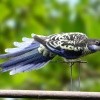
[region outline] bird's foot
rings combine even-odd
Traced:
[[[69,60],[65,59],[63,60],[67,63],[70,63],[72,65],[75,63],[87,63],[87,61],[83,61],[80,59],[73,59]]]
[[[78,64],[83,63],[87,63],[87,61],[83,61],[80,59],[75,59],[67,60],[69,59],[64,59],[64,61],[57,61],[59,60],[55,61],[50,61],[53,63],[66,63],[70,64],[70,66],[74,65],[74,63],[80,63]]]

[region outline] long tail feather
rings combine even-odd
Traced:
[[[39,43],[35,43],[37,44],[31,44],[28,48],[22,49],[22,50],[11,53],[6,54],[2,54],[1,53],[0,58],[4,58],[15,57],[21,55],[34,49],[38,47],[39,47]]]
[[[39,56],[42,54],[37,53],[36,54],[37,50],[33,50],[33,54],[29,52],[27,54],[21,55],[21,59],[19,55],[17,59],[17,57],[14,59],[6,62],[2,64],[1,65],[3,69],[2,71],[4,72],[14,69],[12,68],[16,68],[16,69],[20,67],[18,66],[24,66],[31,63],[37,63],[37,61],[38,59],[39,61],[38,62],[42,62],[39,60],[39,57],[43,58],[41,57],[43,56]],[[34,53],[34,51],[35,51],[35,52]],[[28,56],[28,54],[29,54],[29,55]],[[25,56],[26,56],[26,57],[25,58]],[[42,60],[43,59],[41,59],[41,60]]]
[[[16,74],[17,73],[24,72],[32,70],[38,69],[42,67],[44,67],[45,62],[41,63],[39,63],[35,65],[36,64],[28,64],[24,66],[19,66],[19,68],[11,70],[10,73],[10,75]]]
[[[8,54],[6,54],[0,55],[0,58],[9,58],[8,61],[4,62],[5,63],[0,64],[0,68],[1,67],[3,72],[10,71],[10,75],[12,75],[18,73],[32,70],[41,68],[50,61],[53,57],[45,56],[41,53],[38,51],[39,46],[40,48],[40,43],[35,41],[31,43],[32,39],[31,41],[29,38],[23,38],[23,42],[24,41],[26,42],[28,46],[24,46],[24,43],[19,43],[15,42],[14,45],[18,47],[14,49],[9,49],[7,50]],[[30,44],[26,41],[29,40],[31,44]],[[22,46],[24,47],[21,47]]]

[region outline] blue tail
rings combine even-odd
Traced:
[[[22,72],[28,71],[41,68],[42,67],[54,57],[50,57],[46,56],[48,57],[42,55],[42,54],[38,52],[38,49],[40,45],[41,44],[37,42],[33,44],[32,44],[28,47],[20,51],[13,53],[0,55],[0,58],[9,58],[9,60],[1,64],[0,65],[2,68],[2,70],[3,72],[10,71],[11,76],[12,75],[17,73]]]

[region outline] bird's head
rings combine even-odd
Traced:
[[[89,39],[88,42],[88,46],[89,50],[96,52],[94,51],[100,51],[100,40],[94,39]]]

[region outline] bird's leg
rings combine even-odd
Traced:
[[[78,69],[79,73],[78,78],[78,91],[80,91],[80,73],[81,69],[80,64],[79,62]]]
[[[81,59],[69,60],[64,59],[64,61],[70,64],[69,67],[70,65],[70,86],[71,84],[70,90],[73,90],[73,83],[72,74],[73,70],[72,72],[72,67],[74,63],[78,63],[79,64],[78,69],[79,72],[78,77],[78,90],[80,90],[80,63],[88,63],[85,61],[81,61]]]
[[[79,59],[75,61],[77,62],[75,63],[78,63],[78,91],[80,91],[80,79],[81,67],[81,63],[88,63],[85,61],[81,61],[83,60]]]
[[[73,88],[73,83],[72,72],[73,72],[72,67],[74,63],[72,61],[69,66],[70,66],[70,85],[71,85],[70,89],[72,92]]]
[[[78,63],[79,64],[78,69],[79,72],[78,77],[78,89],[80,92],[80,67],[81,69],[80,64],[83,63],[88,63],[85,61],[80,60],[82,59],[73,59],[69,60],[64,58],[64,62],[61,61],[61,63],[68,63],[70,67],[70,89],[72,92],[73,88],[73,80],[72,75],[73,69],[72,68],[75,63]],[[58,61],[51,61],[54,62],[60,62]]]
[[[70,70],[71,74],[70,81],[71,85],[71,89],[69,90],[73,90],[73,85],[72,72],[72,67],[74,63],[78,63],[78,91],[80,91],[80,63],[85,62],[80,60],[82,59],[78,59],[76,60],[72,60],[68,62],[70,62],[70,66],[69,64],[71,71]]]
[[[65,62],[69,64],[70,68],[70,89],[72,92],[73,88],[73,83],[72,72],[73,72],[72,68],[74,64],[74,62],[75,61],[71,60],[64,59]]]
[[[80,70],[81,66],[80,68],[80,63],[84,63],[86,61],[81,61],[83,60],[79,59],[76,61],[78,64],[78,89],[76,90],[80,91]]]

